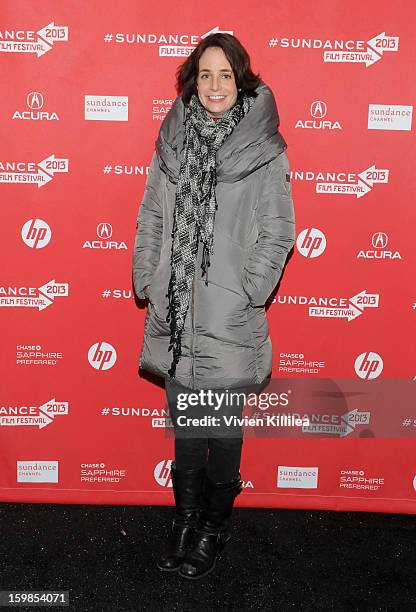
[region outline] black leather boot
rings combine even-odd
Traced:
[[[178,470],[174,461],[171,465],[171,475],[176,507],[174,518],[169,536],[162,547],[161,555],[157,564],[158,568],[164,571],[174,571],[178,570],[184,558],[186,550],[192,538],[201,508],[201,498],[203,482],[205,477],[205,468],[186,470]]]
[[[203,506],[190,547],[186,553],[184,560],[178,573],[183,577],[189,579],[198,579],[210,573],[215,567],[217,556],[223,549],[225,545],[230,539],[229,527],[232,510],[235,498],[242,490],[242,482],[239,476],[236,480],[226,483],[214,483],[209,478],[205,479],[203,494]]]

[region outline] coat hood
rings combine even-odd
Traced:
[[[276,157],[286,149],[286,144],[278,129],[279,123],[279,117],[273,93],[263,81],[256,90],[258,94],[252,107],[227,138],[217,153],[217,180],[224,182],[235,182],[250,174]],[[176,183],[179,171],[181,155],[183,148],[185,105],[178,95],[163,122],[156,143],[156,148],[162,168],[168,175],[171,181]]]

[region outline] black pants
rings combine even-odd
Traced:
[[[165,381],[166,394],[170,413],[174,424],[175,440],[175,462],[177,469],[194,469],[206,466],[208,478],[216,483],[229,482],[238,478],[239,474],[243,441],[243,431],[241,427],[234,427],[230,435],[223,436],[215,431],[215,435],[210,436],[210,431],[214,432],[212,428],[201,428],[202,435],[198,437],[198,428],[188,432],[180,431],[178,424],[178,416],[187,416],[178,410],[177,397],[178,392],[185,389],[189,394],[193,391],[170,382],[168,377]],[[197,414],[200,416],[209,415],[209,411],[206,406],[195,405],[193,415]],[[234,411],[235,415],[241,417],[242,407],[237,407]]]
[[[190,469],[206,466],[207,470],[207,475],[213,482],[228,482],[239,477],[239,472],[243,439],[239,438],[175,438],[175,464],[178,469]]]

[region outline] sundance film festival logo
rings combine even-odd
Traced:
[[[155,480],[160,486],[169,488],[172,487],[171,472],[171,468],[172,460],[161,460],[155,467],[153,476]]]
[[[313,434],[332,434],[341,437],[345,437],[354,432],[357,425],[368,425],[370,422],[370,412],[366,411],[360,411],[357,409],[353,409],[342,415],[332,414],[314,414],[308,415],[310,423],[308,424],[302,425],[302,432]]]
[[[161,409],[155,408],[145,408],[125,406],[105,407],[100,409],[100,414],[103,416],[112,416],[127,417],[134,416],[146,418],[151,418],[151,426],[154,428],[166,428],[164,427],[173,428],[173,422],[169,415],[169,411],[166,407]]]
[[[290,301],[291,304],[300,304],[308,306],[308,315],[312,317],[337,318],[345,318],[350,321],[363,314],[366,308],[379,308],[379,294],[373,293],[368,293],[365,289],[360,292],[348,298],[342,297],[322,297],[291,296]],[[324,252],[326,245],[326,239],[323,233],[315,228],[308,228],[301,231],[298,235],[296,241],[296,245],[299,252],[306,258],[314,258],[320,255]],[[281,301],[282,297],[278,297],[278,303],[285,303]]]
[[[51,424],[56,416],[68,415],[68,402],[62,401],[56,401],[54,398],[40,406],[31,405],[15,406],[17,405],[10,406],[0,405],[0,426],[22,426],[37,427],[41,429]]]
[[[100,294],[102,298],[107,299],[109,298],[130,300],[133,296],[133,291],[130,289],[123,289],[115,288],[111,289],[105,288],[107,289],[102,290]]]
[[[296,124],[294,128],[311,129],[342,129],[340,123],[337,121],[332,121],[326,118],[327,114],[327,106],[325,102],[321,101],[314,101],[310,107],[310,114],[312,119],[303,120],[299,119]]]
[[[23,242],[29,247],[35,249],[40,249],[45,247],[51,241],[51,230],[48,224],[44,221],[40,219],[30,219],[22,226],[21,234]]]
[[[88,352],[88,360],[90,364],[94,369],[99,370],[107,370],[113,367],[115,363],[117,358],[116,349],[110,344],[106,342],[98,342],[91,346]]]
[[[23,287],[11,286],[0,286],[0,307],[22,307],[37,308],[39,311],[45,309],[53,303],[56,297],[67,297],[69,289],[68,283],[57,283],[54,279],[37,288],[24,286]]]
[[[29,110],[16,110],[11,118],[14,120],[25,120],[40,121],[44,120],[49,121],[60,120],[56,112],[49,112],[45,110],[42,110],[44,105],[44,97],[40,92],[32,91],[26,96],[26,103]]]
[[[96,232],[99,240],[91,240],[93,241],[86,240],[81,248],[97,249],[116,250],[127,250],[127,246],[124,241],[118,242],[119,241],[110,240],[113,233],[113,229],[111,224],[106,222],[102,222],[97,225]]]
[[[111,174],[120,175],[147,176],[150,171],[150,166],[146,165],[128,164],[105,164],[102,170],[104,174],[109,175]]]
[[[355,195],[357,199],[363,197],[373,189],[374,184],[387,184],[389,177],[389,169],[377,169],[374,165],[359,173],[347,172],[325,172],[303,171],[291,171],[291,179],[300,181],[315,182],[315,189],[317,194],[326,194]]]
[[[18,183],[22,184],[35,183],[40,187],[44,186],[54,178],[55,173],[68,173],[69,160],[65,158],[56,158],[54,154],[39,162],[13,161],[0,161],[0,183]]]
[[[365,309],[370,308],[379,308],[379,294],[369,293],[364,289],[359,293],[348,298],[338,298],[338,306],[309,306],[308,316],[312,317],[333,318],[345,318],[350,321],[363,314]]]
[[[0,52],[25,53],[31,53],[36,54],[38,58],[51,50],[55,42],[64,42],[68,41],[68,26],[57,26],[52,22],[38,31],[31,30],[13,29],[0,30]]]
[[[153,33],[108,33],[104,35],[104,42],[109,43],[114,42],[120,44],[126,43],[129,44],[145,44],[158,45],[159,49],[159,56],[165,57],[180,56],[189,56],[200,40],[211,34],[221,32],[233,34],[233,31],[223,30],[217,25],[209,31],[201,35],[162,33],[157,34]]]
[[[368,293],[366,290],[364,290],[350,297],[331,296],[314,295],[310,296],[302,295],[279,295],[275,303],[281,304],[304,306],[308,307],[308,316],[314,317],[337,318],[345,318],[350,321],[363,314],[366,308],[379,308],[379,294]],[[308,365],[318,366],[317,362],[307,362]],[[304,361],[298,363],[304,366]]]
[[[354,364],[354,368],[357,375],[364,380],[368,380],[376,378],[380,375],[383,369],[383,361],[380,355],[372,351],[368,351],[360,354],[356,359]]]
[[[383,32],[367,41],[359,40],[320,39],[302,38],[272,37],[268,43],[270,48],[292,48],[323,51],[323,59],[325,63],[363,63],[367,67],[372,65],[381,59],[385,52],[397,52],[399,45],[399,37],[387,35]]]
[[[279,296],[277,300],[279,304],[287,303],[293,305],[300,305],[308,307],[308,316],[322,318],[345,318],[349,321],[353,320],[360,316],[369,308],[378,308],[380,296],[376,293],[370,293],[365,289],[350,297],[328,296]],[[309,229],[300,233],[297,238],[297,247],[300,253],[306,257],[314,257],[312,248],[308,242],[313,242],[314,238],[308,238]]]
[[[386,248],[388,244],[388,237],[386,233],[382,232],[375,232],[372,236],[371,242],[372,248],[365,250],[360,250],[357,255],[357,258],[376,260],[386,259],[393,260],[402,259],[400,252],[397,250],[394,251]]]

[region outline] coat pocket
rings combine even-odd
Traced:
[[[149,286],[147,290],[148,300],[149,304],[148,304],[150,311],[152,311],[154,315],[161,319],[163,318],[159,312],[158,308],[156,304],[156,300],[153,294],[153,289],[154,285],[153,281]]]
[[[163,244],[159,261],[152,278],[148,290],[149,301],[153,307],[154,313],[160,320],[164,321],[167,315],[168,309],[168,299],[166,296],[168,289],[170,278],[170,243],[167,242]]]
[[[153,337],[170,336],[170,324],[166,321],[165,317],[161,317],[159,313],[153,303],[149,301],[148,312],[149,317],[148,322],[146,329],[146,334]]]

